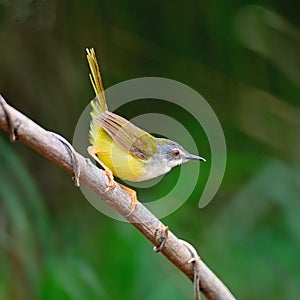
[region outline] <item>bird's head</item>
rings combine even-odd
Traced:
[[[182,164],[191,160],[206,161],[205,159],[199,156],[188,153],[182,146],[175,142],[167,139],[165,139],[159,138],[161,139],[157,139],[157,154],[160,159],[161,163],[163,163],[167,164],[170,169],[178,165]]]

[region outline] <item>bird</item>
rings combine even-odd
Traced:
[[[176,142],[165,138],[158,138],[138,127],[126,119],[108,110],[100,71],[95,52],[93,48],[86,49],[87,58],[91,73],[89,75],[96,96],[91,102],[92,109],[89,136],[90,145],[87,149],[88,153],[100,164],[108,178],[107,189],[115,187],[117,184],[114,179],[115,176],[123,180],[134,182],[146,181],[167,173],[174,167],[187,162],[191,160],[206,161],[203,157],[191,154]],[[138,202],[135,191],[121,184],[118,185],[130,194],[132,201],[131,214]]]

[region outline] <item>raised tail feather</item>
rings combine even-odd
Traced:
[[[105,94],[102,82],[100,71],[97,60],[95,52],[93,48],[89,48],[91,49],[86,49],[87,54],[87,58],[91,72],[89,75],[96,97],[91,101],[92,111],[91,113],[92,119],[90,126],[90,141],[92,145],[94,144],[100,127],[99,123],[95,119],[103,112],[109,110],[106,103]]]

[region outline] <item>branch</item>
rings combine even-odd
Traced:
[[[69,173],[78,177],[80,172],[80,184],[86,185],[99,196],[102,200],[130,222],[134,226],[153,244],[161,251],[164,256],[193,281],[197,283],[197,276],[195,276],[196,264],[191,263],[199,259],[195,250],[186,242],[179,239],[171,232],[166,230],[166,226],[141,204],[137,205],[134,211],[130,215],[131,207],[131,197],[118,185],[113,189],[106,190],[108,182],[107,176],[88,159],[79,154],[61,137],[42,128],[24,115],[6,103],[0,94],[0,127],[4,130],[9,132],[12,141],[18,139],[32,148],[49,160]],[[235,299],[227,288],[205,264],[202,260],[199,263],[199,275],[200,289],[207,299]],[[162,245],[161,235],[159,238],[158,232],[167,233]],[[78,170],[73,166],[75,165],[79,166]]]

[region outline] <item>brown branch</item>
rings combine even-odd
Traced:
[[[137,205],[133,213],[129,215],[131,207],[131,198],[123,189],[118,186],[113,189],[106,190],[108,181],[106,176],[103,171],[98,168],[87,159],[75,152],[70,153],[70,148],[63,138],[44,129],[21,113],[6,103],[0,94],[0,127],[10,133],[11,141],[17,139],[21,141],[34,149],[43,156],[71,174],[78,173],[77,165],[80,167],[80,184],[86,185],[99,196],[102,200],[130,222],[134,226],[153,244],[158,247],[164,256],[168,259],[193,281],[199,276],[194,276],[195,264],[191,263],[196,261],[192,246],[188,247],[189,244],[179,239],[170,231],[167,232],[167,238],[164,242],[164,246],[159,248],[161,241],[156,232],[163,232],[167,228],[156,217],[141,204]],[[207,299],[235,299],[227,288],[205,264],[201,259],[199,266],[200,289]]]

